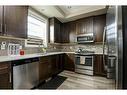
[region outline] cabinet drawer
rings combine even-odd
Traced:
[[[49,58],[51,57],[47,56],[49,57],[41,57],[40,60],[41,63],[45,63],[50,61]]]
[[[4,68],[0,68],[0,74],[8,73],[9,69],[8,67],[2,67]]]
[[[0,74],[8,73],[10,68],[10,64],[8,63],[0,63]]]
[[[5,62],[7,63],[3,62],[1,63],[0,64],[0,89],[11,89],[12,88],[11,77],[11,66],[10,62]]]

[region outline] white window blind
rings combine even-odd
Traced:
[[[30,16],[28,16],[28,37],[32,38],[36,38],[45,40],[46,32],[46,22],[40,20],[34,17]]]

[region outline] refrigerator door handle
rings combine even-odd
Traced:
[[[103,62],[105,72],[107,69],[107,67],[105,63],[105,43],[106,31],[106,27],[104,27],[103,38]]]

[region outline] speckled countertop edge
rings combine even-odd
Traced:
[[[40,57],[53,55],[60,54],[69,53],[74,54],[76,52],[50,52],[48,53],[40,53],[30,54],[22,55],[8,56],[0,56],[0,62],[4,62],[11,61],[19,60],[31,58]],[[99,54],[102,55],[100,53],[96,53],[94,54]]]

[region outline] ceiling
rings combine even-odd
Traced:
[[[44,15],[48,17],[48,18],[52,17],[56,17],[57,18],[62,22],[66,22],[78,19],[85,17],[91,16],[98,15],[106,13],[107,9],[107,7],[105,6],[91,6],[87,5],[83,6],[82,5],[78,6],[66,6],[60,5],[62,6],[31,6],[32,8]]]

